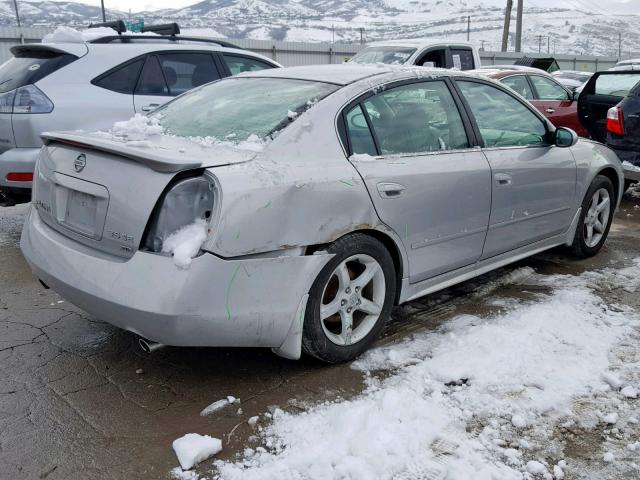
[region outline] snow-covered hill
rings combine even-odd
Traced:
[[[135,15],[144,17],[146,23],[179,22],[183,30],[196,29],[199,34],[207,33],[213,36],[296,41],[360,42],[361,36],[367,41],[407,37],[424,37],[466,39],[467,17],[471,17],[471,40],[487,50],[500,50],[504,9],[495,5],[498,0],[204,0],[185,8],[160,10]],[[561,53],[618,56],[618,35],[622,38],[622,57],[640,50],[640,15],[608,15],[576,10],[563,3],[564,8],[525,8],[523,49],[530,52],[545,51]],[[19,4],[23,25],[58,25],[62,24],[85,25],[100,18],[100,9],[80,3],[21,0]],[[15,22],[12,0],[1,0],[0,5],[0,24],[8,25]],[[124,13],[112,11],[107,13],[111,19],[127,17]],[[513,49],[515,22],[513,18],[510,48]]]

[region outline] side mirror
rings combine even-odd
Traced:
[[[564,127],[558,127],[555,132],[555,146],[563,148],[574,146],[577,142],[579,137],[574,131],[568,128]]]

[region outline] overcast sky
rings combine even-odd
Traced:
[[[589,10],[601,13],[605,12],[616,13],[633,13],[640,14],[640,0],[565,0],[566,4],[582,10]],[[167,8],[175,8],[197,3],[201,0],[104,0],[106,8],[112,8],[127,11],[130,9],[134,12]],[[530,6],[557,7],[561,5],[557,0],[524,0],[525,4]],[[495,5],[499,5],[506,4],[506,1],[494,0],[477,0],[480,2]],[[100,0],[76,0],[87,4],[100,5]]]

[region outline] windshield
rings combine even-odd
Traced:
[[[370,47],[366,47],[349,60],[352,62],[363,64],[373,64],[377,63],[392,64],[402,64],[406,62],[416,50],[416,48],[412,48],[394,47],[390,46],[386,47]]]
[[[151,116],[157,118],[166,133],[184,137],[205,137],[237,143],[253,138],[264,139],[284,128],[298,116],[319,101],[339,88],[339,86],[320,82],[274,78],[255,78],[232,78],[209,84],[191,91],[155,111]]]
[[[4,93],[29,84],[33,84],[53,72],[77,59],[74,55],[48,51],[35,51],[18,52],[15,57],[11,58],[0,66],[0,93]]]

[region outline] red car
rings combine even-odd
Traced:
[[[499,70],[483,69],[476,72],[488,77],[495,79],[508,86],[526,99],[542,113],[557,127],[569,127],[582,137],[589,137],[588,131],[581,125],[577,111],[577,102],[573,93],[544,71],[535,69],[519,70]]]

